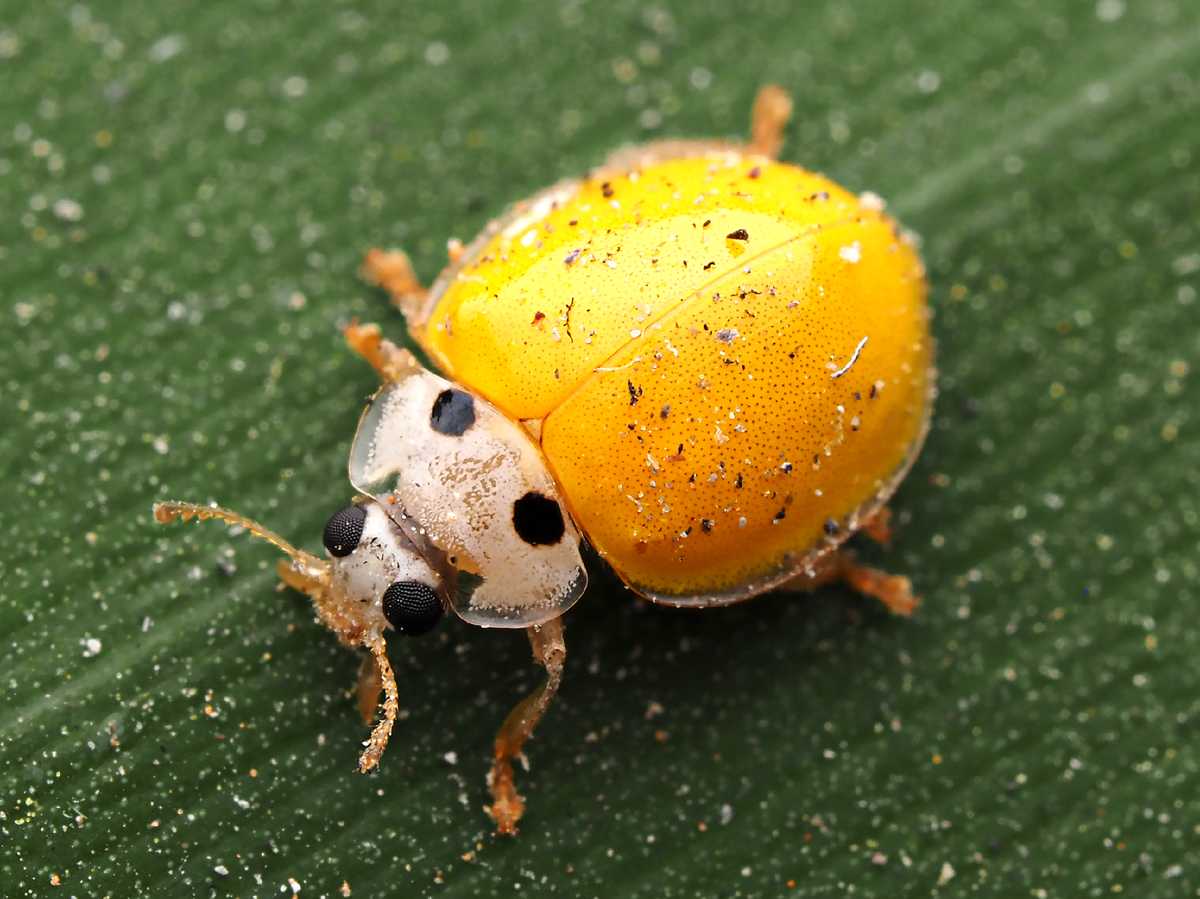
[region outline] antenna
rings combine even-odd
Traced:
[[[241,526],[254,535],[267,540],[285,552],[295,561],[306,567],[321,566],[325,564],[308,552],[296,548],[284,538],[247,517],[215,505],[209,506],[184,502],[168,501],[155,504],[153,508],[155,519],[160,523],[168,523],[181,516],[185,521],[195,517],[202,521],[211,518],[219,518],[232,525]]]

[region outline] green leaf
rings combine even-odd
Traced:
[[[0,685],[0,882],[5,896],[341,896],[532,893],[587,896],[1034,895],[1192,895],[1200,885],[1196,599],[1200,236],[1200,18],[1181,0],[1070,2],[629,3],[138,3],[7,3],[0,10],[0,461],[8,474],[0,524]],[[468,238],[507,204],[598,161],[616,144],[665,136],[741,136],[758,86],[781,82],[797,102],[784,157],[891,200],[890,210],[924,237],[941,374],[937,416],[924,453],[894,503],[901,524],[890,550],[862,547],[872,563],[912,576],[926,604],[905,621],[842,589],[769,597],[702,614],[647,607],[598,568],[593,591],[567,618],[568,664],[563,692],[527,749],[533,770],[517,777],[530,806],[517,840],[491,837],[483,778],[495,729],[536,677],[524,636],[448,622],[432,638],[392,644],[405,712],[377,774],[359,776],[353,763],[367,731],[347,694],[359,662],[316,623],[304,597],[274,590],[274,550],[211,525],[156,527],[150,504],[164,497],[222,501],[314,550],[324,520],[351,496],[344,462],[374,374],[345,348],[336,327],[357,316],[402,334],[402,321],[355,273],[366,247],[403,245],[427,280],[442,266],[448,237]]]

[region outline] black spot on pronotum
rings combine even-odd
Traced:
[[[513,524],[517,534],[523,541],[532,546],[547,545],[555,545],[561,540],[565,532],[565,523],[561,509],[556,501],[542,494],[530,491],[513,503]]]
[[[363,533],[366,511],[359,505],[350,505],[335,513],[326,523],[322,537],[323,544],[331,556],[340,558],[349,555],[357,547]]]
[[[433,430],[444,435],[457,437],[462,435],[475,423],[476,417],[473,397],[461,390],[449,389],[440,392],[433,405],[429,424]]]
[[[839,526],[836,520],[832,518],[827,518],[824,524],[825,533],[831,536],[836,536],[839,531]]]
[[[643,394],[643,389],[640,387],[635,387],[630,379],[627,382],[630,399],[630,406],[636,405],[636,404]]]
[[[743,228],[739,228],[727,235],[727,239],[741,241],[749,241],[749,235],[747,230]]]
[[[780,521],[786,517],[786,508],[781,508],[774,517],[774,521]]]
[[[435,591],[427,584],[417,581],[402,581],[391,584],[384,593],[382,600],[382,610],[385,617],[399,633],[408,636],[419,636],[428,632],[438,623],[443,614],[443,606]]]

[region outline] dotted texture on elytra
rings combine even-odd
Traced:
[[[586,187],[540,225],[543,246],[530,251],[516,238],[497,237],[465,272],[438,305],[425,334],[444,354],[456,377],[519,417],[543,416],[542,447],[576,521],[617,571],[636,588],[653,595],[724,594],[783,569],[825,539],[828,519],[843,520],[888,488],[919,438],[927,404],[926,378],[931,356],[923,274],[918,257],[887,219],[824,179],[783,164],[762,165],[759,178],[748,178],[749,159],[730,167],[706,158],[671,162],[643,171],[637,181],[611,179],[611,202]],[[475,272],[525,251],[550,257],[493,294],[476,290]],[[570,241],[557,236],[570,221],[594,225],[588,265],[560,261]],[[859,358],[847,367],[865,336]]]

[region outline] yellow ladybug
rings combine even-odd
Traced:
[[[682,607],[723,606],[781,586],[805,590],[838,577],[905,615],[916,607],[909,580],[858,566],[839,548],[858,529],[887,540],[887,501],[915,459],[929,425],[935,389],[924,270],[912,237],[883,213],[883,202],[873,194],[855,195],[819,175],[776,160],[792,104],[782,89],[769,85],[755,103],[749,144],[673,140],[620,150],[589,176],[560,183],[515,206],[466,247],[451,241],[451,263],[430,289],[421,288],[404,253],[370,251],[363,272],[387,290],[404,314],[412,337],[447,376],[434,375],[372,325],[352,324],[345,332],[350,345],[378,370],[384,383],[364,415],[351,452],[350,477],[361,498],[331,517],[323,537],[328,559],[319,559],[234,512],[184,503],[159,504],[157,518],[218,516],[273,541],[292,557],[279,566],[285,582],[312,595],[321,620],[347,645],[370,648],[359,682],[359,708],[370,722],[383,691],[383,713],[359,762],[364,771],[376,765],[395,721],[399,691],[385,653],[384,630],[416,636],[433,628],[446,607],[481,627],[525,627],[548,680],[513,710],[498,735],[489,782],[498,832],[513,833],[524,808],[510,766],[559,686],[565,654],[561,618],[588,582],[578,549],[583,536],[634,591],[655,602]]]

